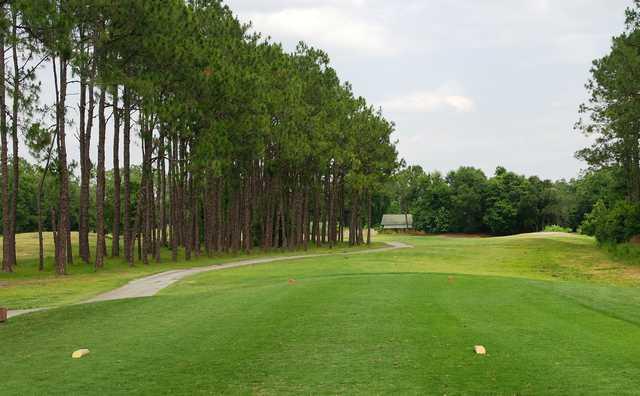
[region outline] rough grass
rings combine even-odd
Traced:
[[[385,394],[635,394],[640,384],[640,343],[640,290],[627,273],[635,267],[614,261],[588,237],[545,234],[506,238],[472,239],[437,237],[394,237],[417,248],[365,255],[313,258],[200,274],[163,291],[158,297],[67,307],[16,318],[0,328],[0,348],[3,394]],[[86,346],[92,354],[82,360],[71,360],[70,353]],[[488,356],[474,355],[473,345],[486,345]]]

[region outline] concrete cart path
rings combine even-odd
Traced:
[[[385,242],[389,247],[375,249],[358,251],[346,253],[332,253],[289,256],[251,259],[225,264],[221,264],[187,269],[173,270],[160,273],[134,280],[119,288],[99,295],[78,304],[85,304],[97,302],[154,296],[161,290],[187,277],[206,272],[216,271],[263,264],[281,261],[288,261],[302,259],[322,257],[376,253],[400,249],[412,248],[412,246],[401,242]],[[34,312],[50,309],[52,308],[34,308],[36,309],[16,310],[9,310],[8,315],[9,318]]]

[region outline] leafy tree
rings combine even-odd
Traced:
[[[454,232],[476,233],[485,231],[483,219],[486,204],[487,182],[486,176],[482,170],[468,167],[462,167],[457,170],[449,173],[446,178],[451,190],[450,230]]]

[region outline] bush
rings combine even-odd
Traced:
[[[580,226],[580,233],[585,235],[594,236],[596,235],[597,223],[599,219],[603,219],[607,213],[607,209],[603,201],[599,199],[594,206],[591,212],[585,215],[584,219]]]
[[[594,234],[599,242],[603,244],[618,244],[628,242],[635,236],[640,234],[640,205],[634,204],[627,201],[620,201],[609,210],[605,210],[599,209],[588,216],[591,223],[587,225],[587,231],[593,231],[589,227],[595,228]],[[583,225],[583,231],[585,231],[585,226]]]
[[[572,231],[570,228],[564,227],[557,225],[549,225],[545,227],[544,231],[547,232],[556,232],[571,233]]]
[[[449,232],[449,213],[445,208],[441,208],[435,211],[423,210],[416,211],[415,222],[415,226],[417,230],[426,232],[427,233],[444,233]]]
[[[497,200],[487,211],[484,217],[484,221],[494,235],[507,235],[515,233],[518,231],[517,224],[518,211],[511,203],[505,200]]]

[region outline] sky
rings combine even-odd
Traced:
[[[587,165],[573,157],[576,151],[590,144],[590,139],[572,129],[579,117],[578,106],[588,98],[584,85],[588,80],[592,61],[608,52],[612,37],[624,29],[624,9],[632,4],[632,0],[225,0],[239,19],[291,51],[300,40],[325,51],[342,80],[351,82],[355,93],[376,107],[381,107],[386,118],[395,122],[399,154],[410,165],[420,165],[427,171],[447,172],[462,166],[476,166],[491,176],[498,165],[522,174],[556,180],[576,177]],[[39,71],[42,84],[42,102],[53,103],[53,82],[48,64]],[[79,148],[74,124],[67,139],[70,160],[79,160]],[[67,102],[73,114],[77,114],[78,84],[70,84]],[[132,162],[140,163],[142,153],[137,141],[132,143]],[[111,139],[106,140],[106,167],[112,167]],[[97,144],[92,144],[91,157],[97,159]],[[20,155],[29,156],[23,144]]]
[[[498,165],[520,173],[554,179],[575,177],[587,166],[573,157],[576,151],[590,144],[590,140],[572,129],[579,117],[578,106],[588,98],[584,86],[588,79],[591,62],[607,53],[612,36],[620,33],[624,25],[624,10],[632,0],[239,0],[227,0],[228,4],[242,22],[252,22],[255,29],[292,51],[300,40],[328,52],[340,77],[352,83],[356,94],[363,96],[374,106],[381,107],[386,117],[396,123],[399,154],[410,165],[420,165],[427,171],[448,171],[463,166],[475,166],[492,175]]]

